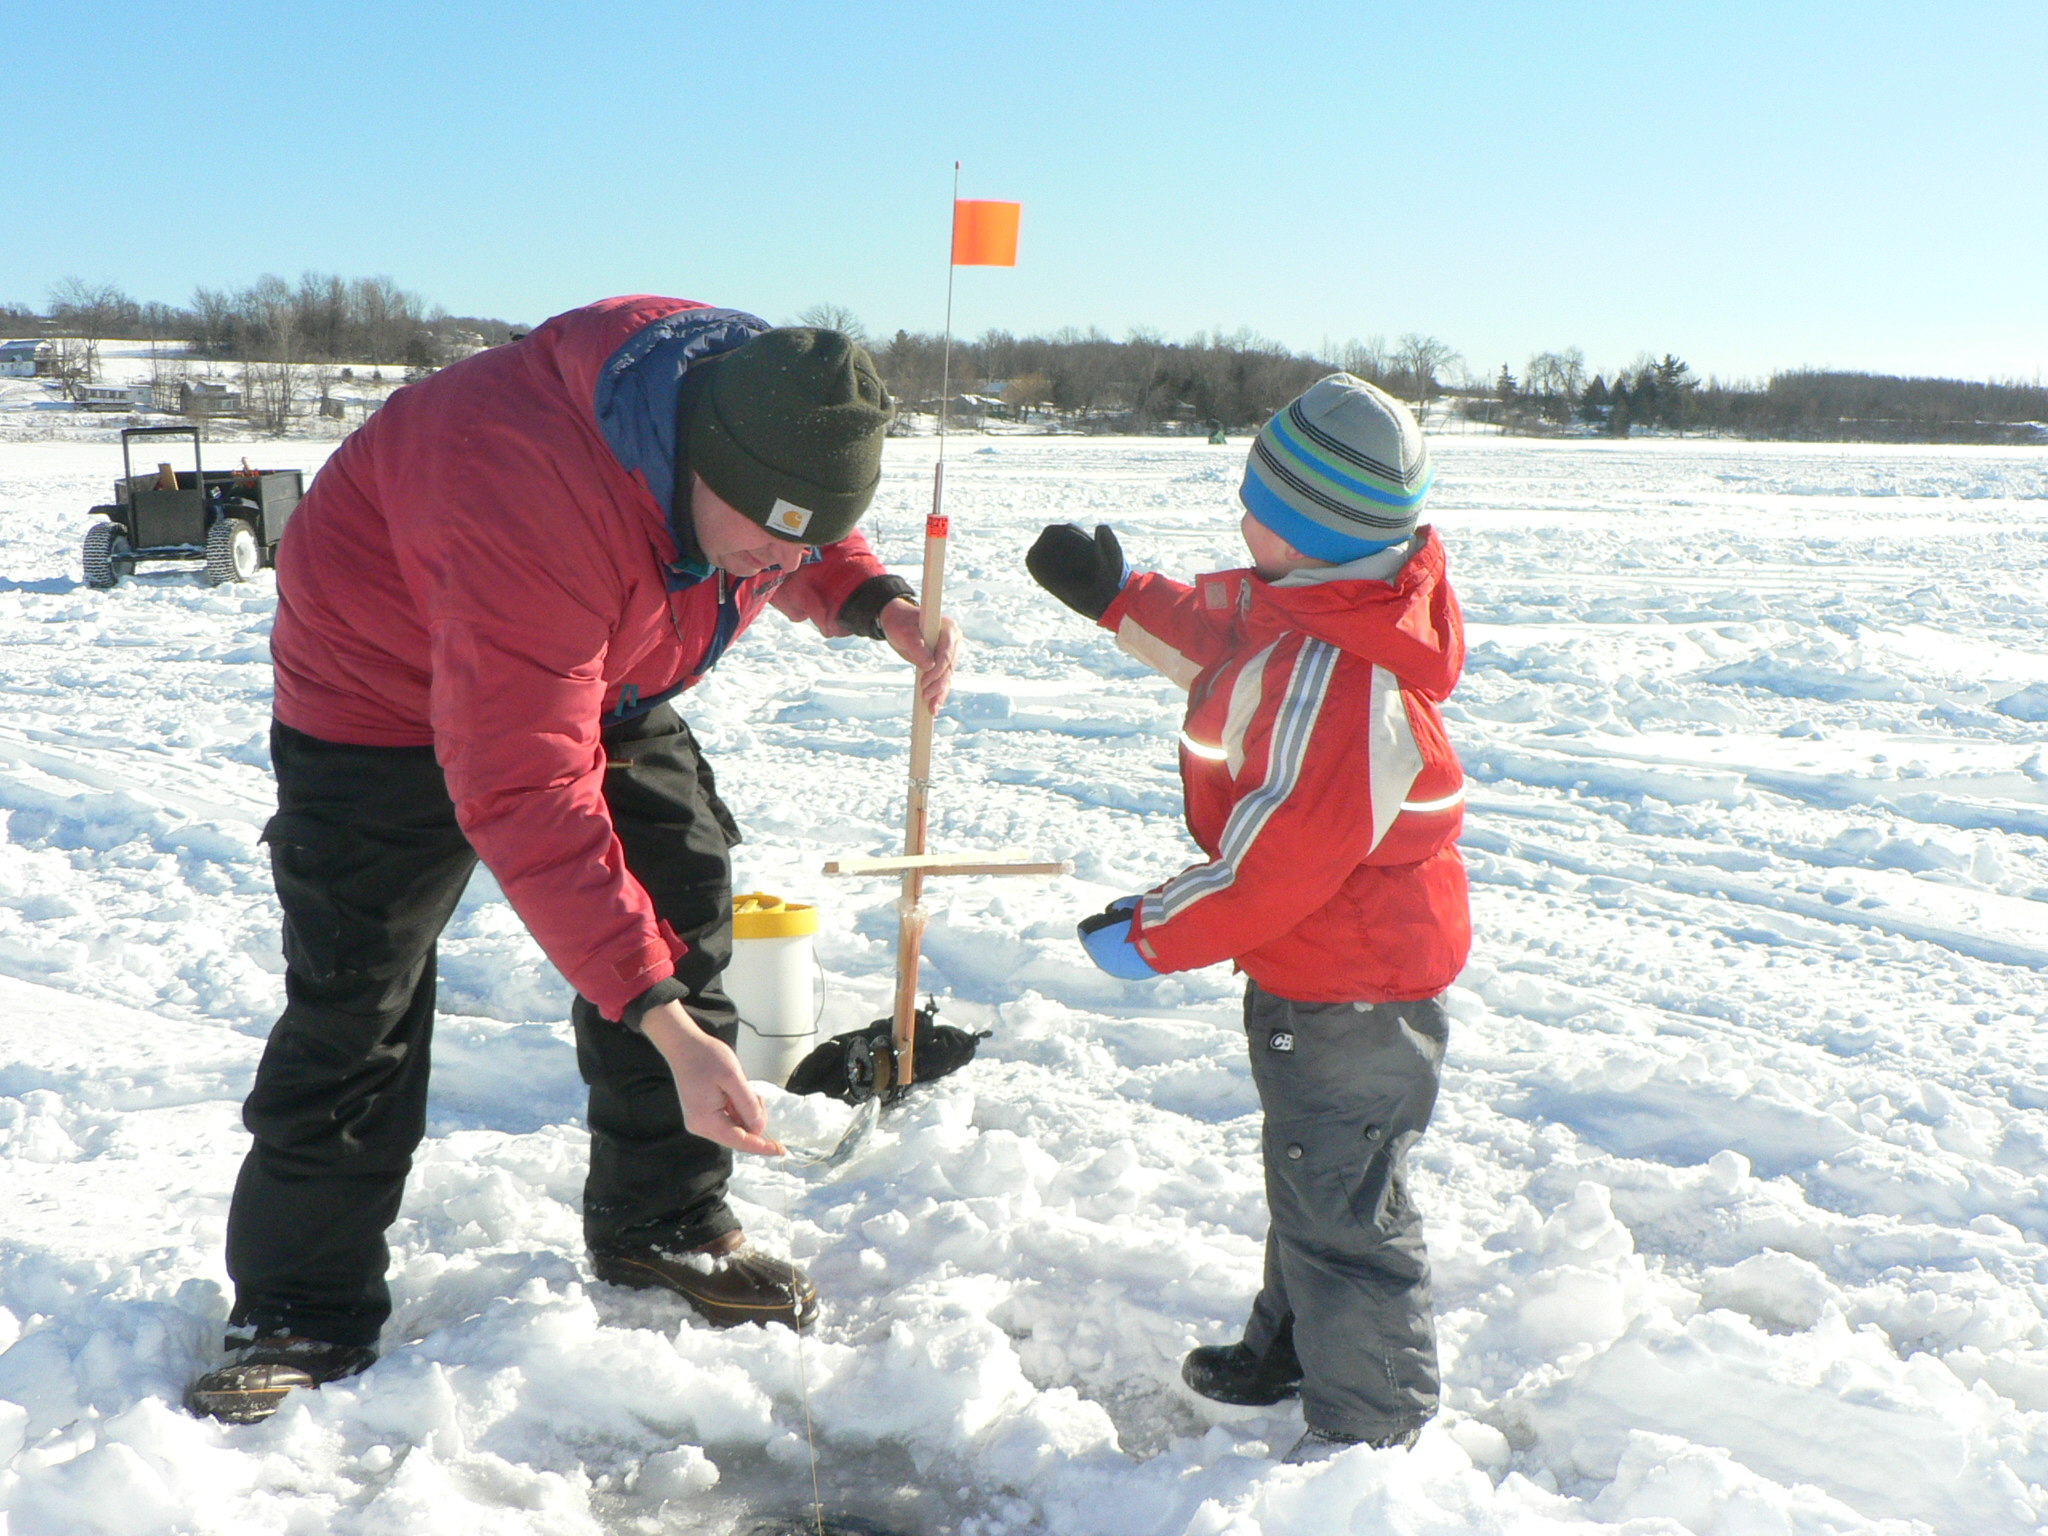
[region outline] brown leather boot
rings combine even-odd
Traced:
[[[776,1323],[802,1330],[814,1322],[818,1309],[816,1287],[799,1267],[747,1246],[742,1232],[736,1230],[697,1248],[675,1251],[653,1245],[591,1254],[597,1279],[631,1289],[663,1288],[682,1296],[706,1321],[718,1328],[749,1322]]]
[[[290,1389],[316,1389],[327,1382],[347,1378],[367,1370],[378,1358],[374,1348],[343,1345],[292,1335],[278,1335],[231,1347],[229,1362],[197,1378],[188,1389],[183,1402],[190,1413],[232,1424],[257,1423],[273,1415]]]

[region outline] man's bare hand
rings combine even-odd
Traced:
[[[672,1002],[648,1010],[643,1019],[642,1030],[666,1060],[673,1074],[687,1129],[699,1136],[734,1149],[765,1156],[780,1156],[786,1149],[768,1136],[765,1104],[750,1086],[733,1051],[698,1026],[680,1002]]]
[[[927,648],[922,635],[922,615],[918,604],[900,596],[883,606],[878,621],[886,639],[898,655],[918,669],[920,693],[933,713],[941,709],[949,693],[957,662],[964,646],[964,638],[957,620],[943,616],[936,646]]]

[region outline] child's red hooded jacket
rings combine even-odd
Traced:
[[[1437,709],[1460,675],[1465,650],[1460,610],[1445,576],[1445,551],[1432,529],[1392,580],[1320,579],[1273,585],[1244,569],[1204,575],[1192,587],[1152,574],[1135,574],[1100,620],[1125,650],[1190,690],[1180,761],[1189,829],[1209,858],[1144,896],[1130,934],[1142,953],[1162,971],[1186,970],[1229,958],[1270,993],[1302,1002],[1413,1001],[1440,994],[1464,967],[1471,938],[1466,876],[1455,842],[1462,827],[1464,778]]]

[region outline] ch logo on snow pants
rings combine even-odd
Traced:
[[[1291,1031],[1278,1030],[1271,1033],[1267,1043],[1270,1051],[1281,1053],[1292,1053],[1295,1048],[1295,1036]]]

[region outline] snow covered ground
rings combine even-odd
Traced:
[[[396,1312],[375,1370],[242,1430],[187,1419],[175,1405],[224,1317],[221,1224],[242,1145],[236,1110],[280,997],[275,910],[262,853],[272,581],[207,590],[191,566],[155,568],[105,594],[77,580],[84,508],[106,498],[119,451],[103,443],[0,443],[0,1350],[0,1503],[8,1536],[95,1532],[723,1532],[808,1506],[805,1376],[828,1507],[916,1532],[1312,1536],[1333,1532],[2024,1533],[2048,1519],[2048,457],[2023,451],[1530,442],[1440,438],[1436,510],[1470,622],[1471,664],[1448,714],[1473,782],[1467,836],[1479,940],[1458,990],[1446,1093],[1416,1165],[1436,1261],[1448,1410],[1415,1448],[1279,1470],[1298,1409],[1211,1417],[1175,1385],[1186,1348],[1235,1337],[1257,1280],[1264,1215],[1253,1096],[1227,968],[1127,987],[1084,963],[1072,922],[1187,861],[1173,766],[1177,696],[1027,582],[1021,552],[1045,520],[1115,521],[1136,560],[1181,575],[1238,562],[1231,500],[1245,445],[956,438],[947,475],[956,536],[949,594],[976,647],[939,739],[935,847],[1021,847],[1077,861],[1071,881],[955,880],[939,891],[926,975],[951,1021],[996,1031],[973,1068],[920,1094],[840,1169],[747,1163],[735,1187],[749,1229],[807,1263],[827,1298],[815,1336],[695,1328],[676,1305],[589,1281],[576,1210],[585,1152],[564,987],[481,876],[445,941],[433,1124],[393,1238]],[[884,1012],[894,929],[890,887],[821,877],[825,856],[894,850],[903,784],[907,677],[865,641],[827,642],[767,617],[689,708],[745,829],[740,884],[823,903],[828,1029]],[[873,524],[885,556],[913,577],[933,443],[896,442]],[[782,1134],[825,1145],[847,1111],[773,1095]],[[266,445],[259,464],[315,466],[323,444]]]

